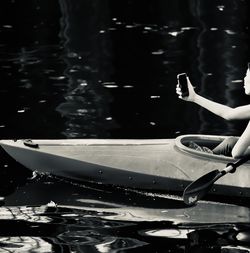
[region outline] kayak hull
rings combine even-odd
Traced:
[[[194,140],[200,144],[215,145],[225,138],[220,136],[192,135],[181,136],[176,139],[144,140],[102,140],[98,139],[38,140],[34,140],[31,142],[26,142],[22,140],[2,140],[0,144],[8,154],[21,164],[30,169],[63,177],[83,182],[92,182],[107,185],[112,185],[154,191],[162,191],[171,193],[182,192],[189,183],[212,170],[225,168],[226,164],[235,160],[231,158],[198,151],[188,148],[185,143]],[[250,163],[248,162],[239,167],[235,173],[227,175],[217,181],[211,193],[224,196],[243,197],[250,198]]]

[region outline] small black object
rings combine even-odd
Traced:
[[[182,97],[187,97],[189,94],[188,86],[187,77],[186,73],[180,73],[182,74],[178,74],[177,77],[180,88],[182,93]]]
[[[39,148],[39,145],[35,143],[32,142],[32,140],[24,140],[23,143],[24,145],[32,148]]]

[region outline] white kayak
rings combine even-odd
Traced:
[[[191,182],[212,170],[225,168],[227,163],[236,161],[233,158],[192,149],[187,146],[193,141],[200,146],[205,146],[211,149],[223,140],[226,136],[202,135],[183,135],[173,139],[157,139],[137,140],[131,139],[127,140],[123,139],[73,139],[51,140],[1,140],[0,144],[7,153],[17,161],[31,170],[48,173],[74,180],[85,182],[91,182],[108,185],[115,185],[128,188],[133,188],[145,190],[161,191],[174,193],[181,192]],[[217,181],[211,193],[232,197],[250,197],[250,161],[239,167],[235,173],[226,175]]]

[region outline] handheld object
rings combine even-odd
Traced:
[[[237,162],[227,164],[227,167],[222,170],[214,170],[206,174],[199,178],[198,179],[187,186],[184,191],[183,198],[185,204],[190,205],[190,206],[195,204],[198,200],[202,199],[209,191],[217,180],[224,176],[228,173],[234,173],[238,167],[246,162],[250,159],[250,156],[246,156],[236,161]]]
[[[177,77],[180,88],[182,93],[182,97],[187,97],[189,94],[187,79],[187,77],[186,73],[180,73],[182,74],[178,74]]]

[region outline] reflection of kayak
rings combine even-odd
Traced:
[[[11,140],[2,140],[0,144],[10,156],[31,170],[50,173],[79,181],[118,185],[125,187],[131,187],[148,190],[161,190],[172,192],[181,192],[187,184],[210,171],[216,169],[223,169],[228,162],[235,161],[232,158],[199,151],[186,147],[190,142],[194,142],[201,146],[205,146],[211,149],[223,140],[225,137],[221,136],[199,135],[184,135],[173,139],[135,140],[85,139],[49,140],[39,140],[27,141],[19,140],[15,141]],[[250,161],[238,168],[236,173],[227,175],[217,181],[212,193],[228,196],[250,197]]]
[[[166,229],[173,222],[175,225],[180,224],[192,225],[197,224],[220,224],[220,229],[228,224],[243,223],[249,224],[250,218],[250,210],[248,207],[232,204],[218,202],[204,201],[200,201],[199,204],[191,207],[185,205],[181,198],[164,194],[133,190],[123,190],[119,189],[114,191],[106,190],[102,191],[99,187],[95,188],[91,187],[81,187],[77,184],[70,184],[63,180],[55,180],[52,185],[44,183],[45,177],[38,177],[37,180],[28,181],[25,185],[19,187],[10,195],[5,198],[5,205],[9,211],[12,205],[14,209],[15,220],[18,220],[18,211],[15,207],[32,207],[39,206],[43,207],[47,203],[53,208],[53,202],[56,204],[57,214],[60,214],[60,207],[64,218],[66,219],[67,215],[65,215],[68,211],[73,213],[73,216],[68,216],[71,220],[77,213],[79,218],[87,216],[91,218],[91,213],[102,219],[107,219],[113,221],[150,222],[149,227],[151,230],[155,220],[156,232],[160,229],[158,221],[167,221],[160,227]],[[30,219],[32,209],[22,208],[20,214],[23,218],[26,210],[30,214],[25,216]],[[38,216],[40,214],[36,212],[35,216],[37,221],[39,222]],[[53,214],[50,209],[48,215]],[[7,211],[4,216],[7,217]],[[80,213],[82,209],[83,213]]]

